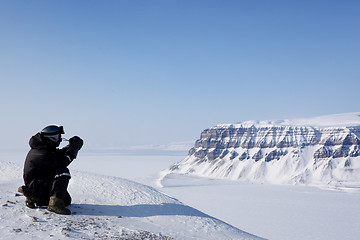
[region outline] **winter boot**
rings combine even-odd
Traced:
[[[55,197],[57,196],[51,196],[50,199],[49,204],[47,209],[52,212],[59,214],[66,215],[70,215],[71,213],[71,211],[65,207],[64,199],[63,201],[62,199]]]
[[[31,199],[30,195],[28,194],[26,186],[21,186],[18,188],[18,192],[22,194],[26,197],[26,201],[25,202],[26,206],[33,209],[36,208],[35,202]]]

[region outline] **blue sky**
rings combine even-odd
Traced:
[[[196,140],[203,129],[219,124],[243,121],[310,117],[329,114],[359,111],[360,44],[360,3],[356,1],[201,1],[108,1],[0,1],[0,81],[2,148],[26,148],[29,137],[50,123],[63,124],[69,137],[76,134],[84,137],[87,148],[155,144]]]

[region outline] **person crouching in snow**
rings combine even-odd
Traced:
[[[25,159],[23,175],[25,186],[21,186],[18,190],[26,197],[26,205],[31,208],[34,208],[40,206],[48,206],[47,210],[60,214],[70,215],[71,211],[65,207],[71,204],[71,197],[67,190],[68,184],[71,177],[69,170],[67,167],[77,156],[78,152],[83,146],[83,141],[80,137],[76,136],[69,139],[69,144],[61,149],[58,148],[62,140],[61,135],[65,133],[62,126],[51,125],[44,128],[42,131],[31,137],[29,144],[31,148]]]

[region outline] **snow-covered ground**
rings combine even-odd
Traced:
[[[130,156],[80,153],[78,159],[74,161],[70,167],[73,176],[69,189],[74,201],[71,210],[77,213],[71,216],[60,216],[47,213],[46,209],[34,210],[24,208],[23,197],[15,197],[14,192],[21,183],[21,168],[26,152],[13,154],[7,153],[0,157],[1,164],[0,189],[1,206],[0,217],[2,223],[0,229],[1,239],[61,239],[67,236],[77,238],[105,238],[111,236],[121,238],[141,236],[145,239],[166,239],[170,237],[177,239],[243,239],[243,237],[254,238],[243,231],[265,238],[276,240],[287,239],[343,239],[354,240],[360,238],[360,189],[322,189],[313,187],[254,184],[234,181],[216,180],[179,175],[169,175],[161,181],[162,187],[158,186],[159,172],[175,162],[182,160],[185,156]]]
[[[165,169],[173,163],[182,160],[186,156],[104,156],[104,162],[109,162],[100,170],[96,169],[98,159],[96,155],[90,156],[84,155],[82,160],[74,163],[74,168],[84,168],[92,172],[101,171],[102,174],[123,177],[151,186],[179,200],[185,204],[228,223],[240,229],[262,237],[275,240],[319,239],[328,240],[347,239],[352,240],[359,239],[360,231],[360,189],[356,188],[352,189],[331,189],[305,186],[253,184],[244,182],[209,179],[180,175],[170,175],[160,183],[164,186],[158,188],[159,169]],[[87,167],[82,165],[86,162],[88,163]],[[119,166],[116,170],[114,165]]]
[[[212,180],[188,176],[170,175],[163,182],[165,192],[196,208],[244,230],[269,239],[297,240],[310,239],[334,240],[341,239],[359,239],[360,235],[360,192],[353,190],[349,192],[302,186],[289,186],[257,184],[225,180]]]
[[[122,178],[97,174],[84,171],[73,170],[69,191],[73,198],[73,203],[70,207],[74,215],[69,216],[63,216],[51,213],[44,209],[33,210],[25,207],[24,202],[24,196],[15,196],[16,188],[22,184],[22,163],[5,161],[2,156],[0,160],[0,199],[1,203],[0,214],[1,223],[0,232],[1,239],[56,239],[67,238],[90,239],[261,239],[228,224],[182,203],[178,200],[164,194],[151,187]],[[109,169],[121,169],[121,161],[116,165],[104,159],[96,160],[97,167]],[[89,161],[84,166],[91,166],[92,159],[83,158],[83,161]]]

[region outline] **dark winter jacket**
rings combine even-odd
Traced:
[[[52,148],[47,147],[44,142],[42,138],[40,132],[32,137],[29,142],[31,149],[27,155],[25,162],[23,176],[25,184],[28,185],[35,179],[53,179],[57,172],[65,168],[71,163],[72,159],[67,156],[66,151],[69,147],[69,146],[62,149]]]

